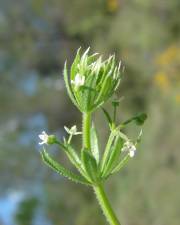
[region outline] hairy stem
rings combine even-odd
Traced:
[[[91,146],[90,136],[91,122],[91,113],[84,113],[83,116],[83,125],[82,129],[83,137],[83,147],[84,147],[90,150]]]
[[[93,187],[99,203],[101,207],[102,211],[103,211],[106,218],[110,225],[121,225],[116,216],[107,198],[103,188],[102,184],[97,184],[99,185],[94,185]],[[87,148],[87,149],[91,150],[90,131],[91,133],[91,113],[84,113],[83,116],[83,123],[82,127],[83,139],[83,147]]]
[[[110,225],[121,225],[116,216],[108,200],[103,187],[102,184],[100,184],[98,185],[93,187],[97,198],[101,208],[106,218]]]

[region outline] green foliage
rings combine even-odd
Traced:
[[[63,176],[64,176],[73,181],[77,183],[80,183],[88,185],[90,183],[84,179],[84,178],[80,176],[75,174],[69,170],[64,167],[60,164],[53,160],[46,151],[45,148],[41,153],[42,158],[45,163],[54,170],[58,173],[59,173]]]
[[[98,174],[99,176],[98,166],[96,160],[90,152],[85,149],[83,149],[82,152],[82,160],[84,168],[86,172],[92,183],[99,181],[99,179]]]
[[[86,182],[90,182],[92,186],[101,182],[111,174],[120,170],[125,164],[127,156],[122,159],[120,158],[121,152],[125,149],[126,151],[126,155],[134,156],[135,146],[125,134],[120,130],[125,126],[134,120],[137,125],[143,125],[147,117],[145,112],[131,118],[118,126],[116,124],[116,110],[119,105],[119,101],[117,100],[112,103],[114,111],[113,119],[103,106],[102,109],[110,128],[110,133],[102,158],[100,156],[100,150],[98,144],[99,141],[97,136],[97,132],[94,123],[91,123],[91,115],[94,110],[98,108],[98,106],[104,104],[112,94],[114,94],[119,84],[120,78],[120,64],[116,67],[115,57],[111,56],[103,62],[101,57],[97,58],[95,54],[88,56],[89,48],[80,57],[80,48],[79,48],[71,67],[70,78],[71,82],[68,81],[68,75],[66,63],[64,67],[64,77],[68,93],[72,101],[78,106],[79,110],[83,112],[83,128],[82,132],[77,132],[77,129],[75,125],[70,129],[65,127],[66,132],[70,135],[68,141],[64,140],[64,144],[59,141],[53,136],[57,144],[62,148],[72,164],[73,164],[83,177],[78,177],[74,174],[56,162],[51,159],[45,150],[42,153],[43,160],[51,167],[62,175],[67,177],[73,181],[84,183]],[[71,144],[72,135],[82,134],[83,138],[83,145],[81,149],[81,160],[74,149]],[[46,140],[49,140],[51,136],[48,136],[45,132],[39,137],[44,141],[40,144],[46,144]],[[139,142],[142,132],[135,143]]]
[[[82,113],[82,132],[77,132],[77,129],[75,125],[71,128],[64,127],[67,133],[70,135],[68,141],[64,140],[64,145],[57,141],[55,142],[63,148],[65,153],[71,162],[76,168],[82,176],[78,176],[66,169],[51,158],[49,156],[45,150],[42,153],[43,160],[52,168],[57,172],[73,181],[91,185],[94,189],[98,200],[108,222],[112,225],[120,225],[119,221],[111,207],[105,194],[103,189],[102,184],[110,175],[120,170],[128,162],[130,157],[134,157],[136,149],[135,145],[139,142],[142,134],[141,132],[135,144],[124,134],[122,133],[121,128],[125,126],[130,122],[135,121],[137,125],[142,125],[147,117],[144,113],[133,117],[117,127],[116,122],[116,111],[119,104],[118,100],[112,102],[113,110],[114,108],[113,119],[106,110],[102,108],[108,124],[110,128],[110,133],[102,158],[100,156],[100,150],[98,144],[98,139],[95,126],[92,122],[92,113],[107,101],[115,92],[119,85],[121,77],[120,66],[121,68],[121,62],[117,67],[115,61],[115,56],[111,56],[102,63],[102,57],[96,58],[97,53],[90,56],[88,55],[89,47],[80,57],[80,49],[79,47],[71,67],[70,74],[70,81],[69,83],[66,63],[64,69],[64,77],[68,93],[72,101]],[[74,148],[70,145],[72,137],[72,135],[82,134],[83,141],[81,151],[81,161],[79,158]],[[39,136],[42,140],[41,144],[48,144],[49,138],[45,132],[42,133],[44,134]],[[120,156],[122,151],[126,153],[122,159]]]
[[[114,167],[116,168],[112,168],[114,169],[110,172],[112,174],[120,171],[127,163],[130,158],[130,157],[131,156],[127,155]]]
[[[103,171],[102,170],[102,175],[103,177],[107,177],[116,166],[120,159],[119,158],[123,147],[124,141],[119,135],[117,135],[112,146],[111,145],[110,153],[107,159],[107,162],[105,163],[105,167]]]

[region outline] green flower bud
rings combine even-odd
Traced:
[[[47,144],[51,144],[49,145],[54,144],[58,141],[57,140],[55,135],[50,135],[48,138]]]
[[[74,104],[78,107],[81,112],[92,112],[107,101],[114,93],[118,87],[121,79],[121,63],[118,65],[116,65],[115,60],[115,56],[110,56],[107,60],[103,61],[101,56],[98,57],[98,54],[96,53],[92,55],[88,55],[89,51],[89,47],[84,53],[85,54],[80,55],[80,48],[78,50],[73,63],[70,70],[70,74],[69,78],[66,65],[66,63],[64,69],[64,76],[69,95]]]

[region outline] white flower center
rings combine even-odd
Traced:
[[[78,75],[77,73],[74,80],[71,80],[71,83],[74,84],[75,87],[78,88],[81,86],[83,86],[85,82],[85,76],[78,73]]]

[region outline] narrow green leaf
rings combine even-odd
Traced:
[[[90,48],[89,46],[83,54],[81,58],[81,61],[82,67],[86,67],[87,66],[88,58],[88,53],[90,49]]]
[[[98,178],[98,167],[95,159],[92,154],[88,151],[84,149],[83,151],[82,149],[82,160],[84,167],[85,170],[88,176],[91,180],[92,182],[96,182]]]
[[[80,52],[81,48],[80,47],[77,51],[75,58],[72,65],[71,66],[71,77],[70,75],[71,80],[74,80],[75,76],[77,73],[77,67],[78,69],[77,65],[79,64],[80,60]]]
[[[95,104],[98,104],[102,101],[104,100],[102,99],[106,97],[108,92],[110,89],[112,79],[111,77],[107,75],[104,80],[102,84],[102,86],[100,90],[99,95],[97,97]]]
[[[137,125],[143,125],[145,121],[147,118],[147,114],[143,113],[139,114],[127,120],[120,125],[124,126],[134,121]]]
[[[136,115],[136,120],[135,120],[137,125],[143,125],[147,118],[147,114],[146,113],[143,113],[139,114],[137,117]]]
[[[92,88],[93,78],[94,80],[93,76],[88,76],[85,83],[85,86],[82,86],[80,90],[82,94],[81,95],[81,103],[82,107],[84,110],[85,111],[89,111],[89,110],[91,106],[91,98],[92,94],[96,91]]]
[[[83,177],[84,177],[89,181],[88,177],[86,175],[85,171],[84,171],[82,163],[78,155],[75,150],[71,145],[66,142],[65,141],[64,146],[62,143],[62,146],[61,146],[66,154],[71,163],[73,164]]]
[[[58,173],[65,177],[66,177],[72,181],[75,181],[73,182],[89,185],[91,184],[85,179],[81,176],[75,174],[69,170],[64,167],[60,164],[53,160],[46,151],[44,148],[43,151],[41,153],[42,158],[45,163],[54,170]]]
[[[70,144],[66,144],[65,148],[66,146],[66,153],[68,157],[72,163],[77,169],[81,167],[81,161],[78,155],[74,149]]]
[[[102,176],[105,177],[109,175],[107,174],[110,174],[112,170],[117,164],[118,160],[119,162],[119,157],[123,146],[124,140],[119,136],[117,136],[115,141],[111,149],[110,156],[109,154],[109,159],[108,159],[104,169],[104,171],[102,171]]]
[[[89,65],[94,62],[97,61],[97,57],[99,53],[95,53],[92,55],[88,56],[88,63]]]
[[[97,164],[99,163],[99,150],[98,141],[97,134],[94,124],[92,124],[91,131],[91,151],[93,155],[96,160]]]
[[[96,93],[96,90],[94,88],[96,80],[94,74],[93,74],[87,78],[90,78],[88,79],[87,79],[87,83],[86,83],[89,88],[90,88],[87,93],[87,106],[86,106],[88,110],[90,110],[92,105],[93,105],[94,101],[91,100],[93,100]]]
[[[130,158],[129,154],[127,154],[119,163],[112,171],[111,174],[118,172],[126,165]]]
[[[115,138],[118,134],[119,133],[115,130],[114,130],[112,131],[111,131],[108,141],[106,145],[105,149],[101,163],[101,173],[103,172],[110,154],[112,145],[113,145]]]
[[[65,62],[63,74],[64,75],[64,79],[67,91],[70,98],[74,105],[78,108],[79,108],[79,105],[77,103],[71,87],[69,83],[68,74],[67,70],[67,66]]]

